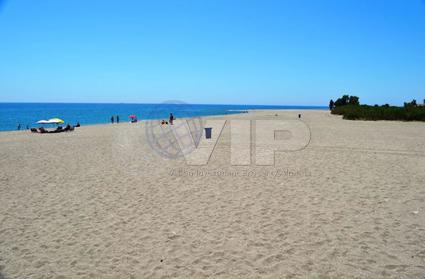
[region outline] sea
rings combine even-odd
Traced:
[[[9,131],[21,129],[21,130],[34,127],[41,127],[36,122],[40,120],[48,120],[52,118],[60,118],[64,120],[66,124],[76,125],[78,122],[82,125],[88,125],[110,123],[112,116],[119,116],[121,122],[129,122],[129,115],[136,115],[139,120],[154,119],[168,119],[170,112],[177,118],[233,114],[244,112],[248,110],[259,109],[263,110],[268,109],[327,109],[327,107],[319,106],[290,106],[268,105],[225,105],[203,104],[190,104],[167,102],[169,103],[156,104],[90,103],[0,103],[0,131]]]

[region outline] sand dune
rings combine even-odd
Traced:
[[[289,111],[258,111],[212,119],[295,119],[300,112],[311,133],[311,139],[307,147],[299,151],[277,152],[275,166],[232,166],[230,156],[230,127],[227,121],[208,164],[203,166],[187,166],[183,159],[163,159],[146,142],[144,123],[79,127],[75,132],[55,134],[31,134],[25,131],[0,133],[0,278],[124,278],[424,278],[425,267],[425,123],[346,121],[325,111]]]

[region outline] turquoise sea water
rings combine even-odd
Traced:
[[[109,123],[112,116],[119,115],[121,122],[129,121],[128,115],[136,115],[140,120],[147,119],[168,119],[169,113],[172,112],[176,118],[200,116],[221,115],[236,113],[246,110],[255,109],[326,109],[326,107],[314,106],[272,106],[250,105],[214,105],[192,104],[108,104],[82,103],[0,103],[0,131],[6,131],[17,130],[19,123],[22,129],[40,126],[36,122],[43,119],[47,120],[51,118],[58,117],[62,119],[67,123],[74,125],[78,122],[83,125]]]

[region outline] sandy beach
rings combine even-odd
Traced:
[[[70,133],[48,134],[32,134],[28,131],[0,132],[0,278],[393,278],[423,278],[425,272],[425,124],[419,122],[349,121],[320,110],[273,110],[214,117],[210,119],[296,120],[299,113],[312,134],[307,148],[297,151],[275,153],[275,166],[232,166],[230,162],[230,127],[227,121],[207,166],[188,166],[182,158],[173,160],[160,157],[147,143],[143,122],[131,124],[83,126]]]

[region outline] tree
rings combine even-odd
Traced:
[[[349,95],[343,95],[342,98],[343,104],[346,105],[349,103],[349,99],[350,99]]]
[[[337,99],[334,103],[335,107],[342,106],[343,106],[347,105],[349,100],[349,96],[347,95],[343,95],[342,97]]]
[[[334,106],[334,101],[331,99],[329,103],[329,109],[332,110],[333,109],[335,105]]]
[[[411,102],[406,102],[404,103],[404,107],[417,107],[417,102],[414,98]]]
[[[359,102],[359,97],[355,96],[350,96],[349,99],[349,101],[348,101],[350,105],[357,105],[361,104]]]

